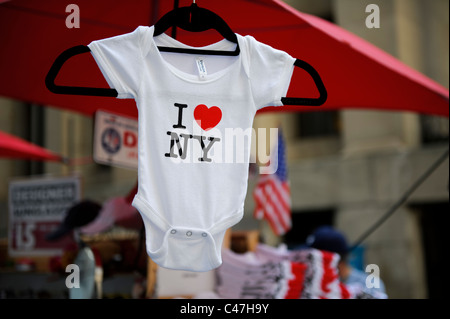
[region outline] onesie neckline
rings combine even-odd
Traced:
[[[199,75],[190,74],[180,70],[165,60],[160,51],[154,39],[154,26],[150,27],[151,45],[151,49],[155,51],[158,58],[163,66],[176,76],[185,81],[199,84],[212,82],[224,76],[233,70],[237,66],[241,65],[242,53],[242,49],[236,60],[234,61],[228,66],[219,71],[206,75],[204,79],[199,79]],[[179,48],[197,49],[214,50],[220,50],[233,49],[234,44],[226,39],[223,39],[215,43],[200,47],[189,46],[175,39],[164,33],[157,36],[159,40],[169,46]],[[242,44],[238,36],[237,38],[240,46],[242,48]],[[185,53],[177,53],[181,55]]]

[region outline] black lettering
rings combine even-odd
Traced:
[[[173,128],[177,128],[186,129],[186,127],[182,125],[183,109],[188,107],[189,106],[185,104],[181,104],[175,103],[174,105],[179,108],[178,119],[178,124],[174,125]]]
[[[177,154],[175,154],[174,150],[175,142],[176,144],[178,149],[178,153],[181,159],[186,159],[187,153],[187,147],[189,139],[192,139],[192,135],[184,134],[180,134],[180,136],[176,133],[172,132],[167,132],[167,136],[168,135],[171,137],[170,146],[170,152],[165,154],[165,158],[166,157],[178,158]],[[184,139],[183,148],[181,145],[180,141],[180,137],[183,138]]]
[[[199,161],[204,162],[212,162],[212,159],[208,158],[208,153],[211,149],[214,143],[220,141],[220,138],[210,137],[207,139],[210,141],[208,145],[208,146],[205,147],[205,143],[204,142],[206,139],[206,137],[202,136],[193,136],[194,139],[198,140],[202,149],[203,153],[203,157],[198,159]]]

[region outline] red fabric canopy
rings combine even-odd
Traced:
[[[313,16],[299,12],[278,0],[229,0],[225,1],[203,1],[199,5],[215,12],[223,18],[234,31],[242,35],[252,35],[258,40],[288,53],[311,64],[319,72],[328,92],[328,101],[320,107],[288,106],[277,108],[267,108],[262,111],[314,111],[335,110],[344,108],[407,111],[449,117],[449,97],[448,90],[374,46],[335,25]],[[80,0],[76,2],[80,10],[80,29],[70,29],[66,27],[66,7],[73,1],[51,0],[40,1],[15,0],[0,4],[0,39],[2,46],[0,53],[0,68],[2,75],[0,82],[0,95],[71,110],[92,116],[98,108],[137,118],[137,110],[133,100],[120,100],[113,98],[60,95],[49,92],[44,83],[45,76],[58,55],[68,48],[82,44],[86,45],[92,41],[133,31],[139,25],[150,25],[173,8],[173,1],[140,0],[111,2],[104,0]],[[90,54],[82,54],[69,60],[60,72],[56,84],[76,86],[108,87]],[[309,74],[297,68],[288,93],[288,97],[317,97],[318,93]],[[217,32],[188,33],[179,31],[178,39],[192,45],[205,44],[219,39]],[[180,6],[190,5],[193,1],[181,0]]]
[[[64,160],[61,156],[54,153],[46,149],[31,143],[27,141],[12,135],[8,134],[4,132],[0,131],[0,158],[7,158],[22,159],[31,160],[50,161],[54,161],[61,162]]]

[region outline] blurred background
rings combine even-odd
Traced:
[[[436,160],[448,148],[449,128],[448,118],[411,112],[346,109],[335,110],[285,113],[269,112],[256,115],[254,128],[282,127],[285,141],[292,202],[292,228],[284,236],[276,236],[266,221],[255,220],[253,216],[255,205],[252,192],[257,182],[256,175],[250,175],[244,219],[232,229],[237,234],[256,230],[267,245],[278,246],[281,242],[291,247],[303,244],[313,229],[320,225],[332,225],[343,232],[351,244],[357,240],[402,197],[404,193]],[[31,160],[19,158],[0,158],[0,289],[4,298],[68,298],[68,293],[64,286],[65,274],[61,267],[65,263],[59,259],[59,267],[52,268],[50,260],[58,256],[73,260],[75,250],[70,242],[50,247],[54,253],[48,253],[48,248],[38,256],[22,247],[13,247],[18,253],[11,255],[10,198],[11,187],[25,181],[72,178],[77,192],[66,206],[87,197],[101,204],[113,197],[128,196],[137,183],[137,170],[98,163],[93,160],[94,117],[74,111],[37,103],[2,94],[0,98],[0,131],[16,136],[71,160],[64,162],[53,160]],[[367,264],[378,264],[389,298],[444,298],[449,296],[449,283],[444,261],[448,246],[447,229],[449,224],[448,159],[433,172],[395,213],[367,237],[355,253],[356,266],[362,267]],[[332,22],[366,40],[448,89],[449,83],[449,0],[285,0],[287,4],[298,10]],[[109,267],[105,270],[103,292],[106,297],[141,297],[143,292],[132,294],[148,275],[148,267],[138,230],[120,231],[120,240],[103,242],[94,238],[88,239],[100,248]],[[380,9],[380,28],[366,28],[366,8],[368,4],[377,4]],[[1,6],[20,6],[21,1],[6,1]],[[15,30],[1,28],[0,38]],[[0,79],[1,87],[10,79],[2,75]],[[8,63],[19,63],[24,54],[17,53],[18,59]],[[1,51],[15,49],[1,43]],[[201,6],[208,7],[208,1],[196,1]],[[83,24],[83,7],[80,3],[81,19]],[[21,34],[22,41],[27,41],[27,34]],[[68,13],[60,12],[64,18]],[[369,73],[366,77],[377,77]]]

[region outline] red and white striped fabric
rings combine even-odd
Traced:
[[[265,175],[261,177],[253,193],[254,198],[256,205],[254,213],[254,217],[259,220],[266,219],[269,223],[272,229],[276,235],[280,236],[284,234],[292,227],[291,214],[290,185],[286,182],[280,181],[275,174],[270,175]]]
[[[306,265],[307,267],[304,278],[304,287],[303,287],[301,299],[351,299],[351,294],[347,288],[339,279],[338,270],[337,266],[340,258],[338,254],[311,248],[297,251],[292,251],[290,258],[292,261],[299,262]]]

